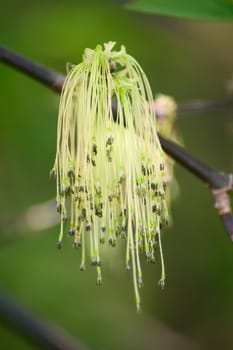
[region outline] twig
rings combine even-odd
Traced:
[[[211,187],[216,189],[221,188],[228,186],[229,180],[229,175],[221,173],[205,164],[193,156],[189,153],[182,147],[174,142],[166,139],[160,135],[160,141],[163,148],[166,152],[168,154],[187,169],[195,175],[201,180]]]
[[[5,47],[0,46],[0,60],[9,65],[37,80],[46,85],[50,88],[56,91],[60,92],[62,88],[64,82],[65,76],[43,66]],[[192,114],[211,113],[225,110],[233,107],[233,99],[228,99],[220,101],[212,101],[196,100],[180,103],[178,105],[178,115],[183,116]]]
[[[59,92],[61,89],[64,82],[64,75],[58,73],[52,70],[46,68],[37,63],[33,62],[33,61],[22,56],[7,48],[0,46],[0,60],[22,72],[48,86],[49,88]]]
[[[167,140],[160,135],[159,137],[162,146],[166,152],[169,155],[193,174],[197,176],[201,180],[207,184],[210,188],[214,198],[214,205],[222,221],[226,231],[231,241],[233,242],[233,216],[231,210],[230,201],[229,197],[228,192],[232,191],[233,187],[233,176],[230,174],[221,173],[205,164],[190,154],[184,149],[180,146],[171,140]]]
[[[217,112],[224,111],[229,109],[233,109],[233,98],[229,98],[221,101],[212,101],[196,100],[180,103],[178,105],[178,115],[180,116],[184,116],[191,115],[212,113]]]
[[[17,303],[7,296],[5,292],[0,289],[0,318],[13,326],[25,336],[29,337],[33,342],[40,345],[44,348],[52,350],[83,350],[88,348],[84,347],[81,345],[76,343],[72,338],[68,336],[60,329],[56,329],[50,325],[46,322],[46,323],[28,311],[23,307]]]
[[[230,175],[222,173],[208,166],[191,155],[183,148],[172,141],[166,139],[159,135],[160,141],[163,148],[169,155],[193,174],[206,183],[212,191],[220,190],[227,195],[227,192],[231,191],[233,186]],[[0,60],[18,69],[41,82],[56,91],[61,92],[65,77],[65,76],[55,72],[19,55],[8,49],[0,46]],[[223,211],[217,211],[223,221],[224,225],[231,240],[233,241],[233,218],[229,205],[228,209]],[[215,206],[217,209],[220,205],[221,199],[219,196],[215,197]],[[204,111],[207,105],[210,107],[211,102],[206,104],[199,104],[198,109],[200,111],[202,105]],[[232,103],[224,103],[225,107],[233,106]],[[184,106],[179,110],[184,112],[185,110]],[[192,109],[194,112],[195,108]],[[187,113],[187,106],[186,111]]]

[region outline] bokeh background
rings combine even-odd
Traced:
[[[161,291],[157,285],[160,275],[160,262],[154,265],[143,264],[145,287],[141,290],[143,313],[136,316],[131,273],[124,269],[124,244],[120,244],[114,254],[106,252],[103,271],[104,283],[100,289],[95,286],[95,270],[90,266],[84,274],[79,271],[80,254],[72,249],[72,244],[68,237],[61,252],[56,249],[58,227],[36,232],[23,231],[15,225],[7,227],[5,219],[35,204],[48,200],[55,195],[55,183],[49,180],[49,171],[53,164],[55,154],[56,126],[59,96],[26,76],[0,63],[0,223],[0,286],[11,296],[38,315],[64,329],[92,349],[213,349],[232,349],[233,313],[233,256],[232,247],[216,214],[210,192],[201,182],[177,165],[175,171],[180,187],[180,197],[172,204],[173,226],[164,233],[163,242],[167,274],[166,290]],[[111,40],[126,46],[128,51],[140,62],[150,80],[154,93],[171,94],[178,102],[198,98],[215,100],[227,97],[226,82],[233,77],[233,24],[228,22],[212,22],[177,20],[128,12],[118,1],[33,1],[10,0],[1,5],[0,18],[0,43],[56,70],[65,72],[66,62],[78,63],[85,48]],[[187,149],[207,163],[221,170],[232,172],[233,158],[233,111],[219,113],[185,116],[178,118],[178,127]],[[37,347],[11,329],[0,317],[0,345],[2,349],[36,350]]]

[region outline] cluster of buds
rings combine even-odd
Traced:
[[[100,245],[105,243],[114,248],[117,244],[118,239],[126,239],[126,268],[132,267],[134,287],[137,308],[140,308],[139,288],[143,285],[140,261],[140,251],[144,252],[148,262],[154,263],[156,246],[160,251],[162,271],[160,283],[163,287],[165,280],[165,273],[161,241],[161,228],[169,223],[165,192],[167,185],[164,157],[156,132],[153,96],[146,76],[134,58],[127,54],[123,46],[120,51],[112,51],[115,44],[111,42],[103,46],[97,46],[95,50],[86,49],[83,56],[83,62],[71,68],[64,83],[60,101],[57,137],[57,150],[55,162],[51,175],[57,179],[57,209],[61,216],[61,226],[57,247],[61,248],[65,227],[65,220],[69,221],[68,234],[73,237],[74,248],[80,248],[82,252],[80,269],[85,271],[87,250],[89,245],[90,262],[97,268],[97,284],[100,285],[102,280],[101,273]],[[117,109],[113,114],[112,107],[113,99],[116,103]]]

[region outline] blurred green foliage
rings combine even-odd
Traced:
[[[128,8],[144,12],[153,14],[169,16],[181,18],[193,19],[212,20],[233,20],[233,3],[228,0],[192,0],[188,1],[184,0],[135,0],[129,3]]]
[[[143,265],[145,287],[142,291],[143,315],[136,316],[131,275],[124,268],[124,243],[109,257],[106,251],[103,269],[104,285],[100,288],[95,287],[95,270],[90,266],[84,274],[79,271],[80,254],[72,249],[68,236],[61,252],[56,250],[58,227],[37,234],[33,233],[6,242],[0,239],[0,266],[1,286],[26,306],[43,317],[59,325],[94,349],[192,349],[192,343],[199,344],[197,349],[232,349],[233,303],[233,260],[232,247],[216,214],[210,194],[202,183],[177,165],[176,171],[181,190],[180,198],[173,204],[173,227],[163,234],[163,242],[167,272],[167,285],[162,293],[157,284],[160,274],[159,258],[156,265]],[[231,77],[233,52],[232,41],[233,25],[229,23],[182,22],[128,12],[116,3],[97,1],[22,1],[10,0],[0,7],[0,43],[61,72],[65,72],[66,62],[79,62],[84,48],[112,40],[125,45],[129,53],[136,57],[149,77],[153,91],[173,95],[178,101],[194,98],[220,98],[226,96],[225,81]],[[1,64],[0,69],[0,101],[1,109],[0,128],[1,194],[0,203],[1,217],[8,213],[17,212],[33,204],[52,198],[55,194],[55,184],[49,180],[48,174],[54,160],[56,136],[56,125],[59,97],[33,80]],[[208,163],[220,169],[232,171],[233,158],[232,153],[232,112],[184,117],[177,121],[187,149]],[[1,348],[30,349],[34,348],[0,322]]]

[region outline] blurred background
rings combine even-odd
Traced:
[[[215,211],[210,193],[202,183],[178,165],[174,168],[180,187],[180,197],[172,204],[173,226],[163,234],[163,243],[167,275],[166,288],[162,292],[157,285],[160,275],[160,260],[154,265],[143,264],[144,286],[141,292],[143,313],[136,316],[131,272],[124,269],[124,243],[118,245],[113,255],[106,252],[103,270],[104,283],[100,289],[95,286],[95,270],[90,266],[84,274],[79,271],[80,251],[73,251],[70,239],[66,237],[63,250],[57,251],[56,244],[59,231],[58,226],[36,232],[16,225],[11,219],[5,220],[31,206],[55,197],[55,183],[49,180],[49,173],[55,157],[56,127],[59,96],[28,77],[0,63],[0,194],[0,285],[9,295],[42,318],[64,329],[92,349],[226,349],[232,349],[233,313],[233,257],[232,246]],[[197,98],[217,100],[227,97],[226,83],[233,76],[233,23],[178,20],[130,12],[122,8],[122,2],[112,1],[49,1],[10,0],[1,5],[0,20],[0,43],[57,71],[65,72],[66,62],[78,63],[86,47],[94,48],[99,42],[116,41],[119,47],[124,43],[128,52],[138,60],[149,78],[154,94],[163,93],[172,95],[178,102]],[[183,116],[178,119],[178,127],[188,150],[210,165],[224,171],[232,172],[233,158],[233,116],[230,112]],[[14,331],[0,317],[0,330],[1,348],[25,350],[38,348]]]

